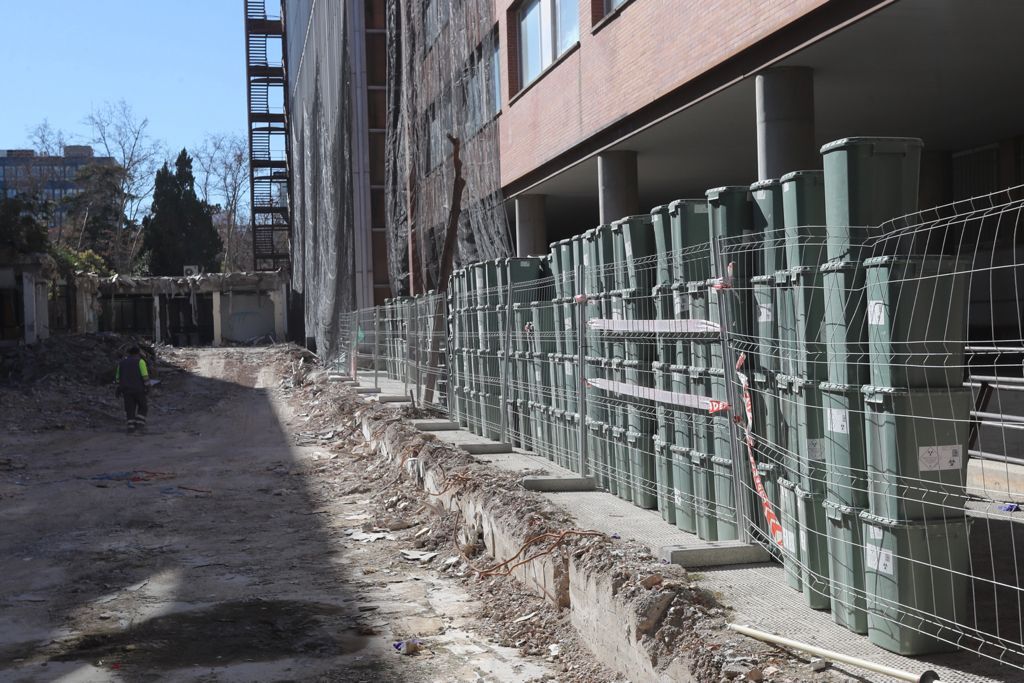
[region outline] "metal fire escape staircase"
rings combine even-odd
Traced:
[[[268,17],[264,0],[245,0],[245,18],[247,69],[251,204],[254,270],[273,270],[289,266],[290,216],[288,204],[290,176],[286,152],[287,136],[287,118],[285,108],[285,71],[282,62],[268,60],[268,44],[272,41],[283,45],[284,25],[279,17]]]

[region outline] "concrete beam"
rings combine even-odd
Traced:
[[[780,67],[770,69],[757,75],[755,80],[758,170],[758,180],[776,179],[791,171],[821,168],[822,162],[815,140],[813,70],[808,67]]]
[[[608,151],[598,155],[598,171],[600,224],[607,224],[624,217],[638,214],[640,211],[638,185],[637,156],[636,151]]]
[[[414,427],[423,432],[446,431],[456,430],[461,429],[459,425],[453,421],[440,419],[414,419],[409,421]]]
[[[515,198],[516,230],[516,253],[518,257],[541,255],[548,251],[548,243],[545,212],[545,195],[523,195]]]
[[[287,319],[288,315],[287,306],[287,287],[283,284],[278,290],[274,290],[270,292],[270,297],[274,310],[274,333],[276,341],[283,342],[287,340]]]
[[[596,482],[592,477],[565,477],[543,476],[525,476],[521,481],[522,486],[528,490],[547,493],[566,492],[594,491],[597,487]]]
[[[660,559],[689,568],[726,566],[733,565],[756,564],[769,562],[771,558],[768,552],[760,546],[744,543],[740,541],[710,541],[688,546],[668,546],[661,548]]]

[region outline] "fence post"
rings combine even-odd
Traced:
[[[729,276],[729,266],[726,256],[722,252],[721,238],[712,236],[711,242],[713,263],[717,264],[720,280],[724,286],[719,291],[719,321],[721,329],[720,340],[724,362],[727,391],[727,398],[731,412],[737,410],[746,411],[742,392],[737,389],[736,360],[731,353],[730,336],[733,320],[732,309],[736,302],[737,295]],[[738,428],[737,423],[731,422],[730,429],[733,437],[730,441],[735,503],[735,510],[738,540],[752,545],[754,537],[750,530],[750,523],[757,523],[751,512],[750,498],[743,486],[744,480],[751,478],[749,461],[745,456],[745,449],[736,437]],[[745,372],[750,373],[750,365],[744,367]],[[744,275],[750,274],[744,269]]]
[[[374,382],[374,387],[379,388],[378,372],[379,354],[380,321],[379,318],[379,308],[374,306],[374,331],[373,354]]]
[[[585,284],[585,274],[583,265],[577,265],[575,271],[575,291],[579,294],[575,298],[577,313],[577,354],[578,358],[577,373],[577,396],[579,443],[579,473],[582,478],[588,475],[588,450],[586,416],[587,410],[586,353],[587,349],[586,338],[586,318],[587,294]]]
[[[509,443],[508,436],[508,409],[507,402],[508,394],[510,355],[512,331],[512,311],[511,298],[512,294],[511,271],[511,266],[507,266],[510,275],[506,277],[505,309],[506,317],[503,343],[501,369],[500,414],[500,443]]]

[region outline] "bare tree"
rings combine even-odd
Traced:
[[[52,127],[48,120],[44,120],[28,131],[28,139],[36,153],[43,156],[62,156],[64,148],[69,144],[68,136],[63,130]]]
[[[123,100],[115,103],[107,103],[86,116],[85,122],[91,129],[91,142],[107,156],[112,157],[119,163],[123,170],[118,196],[119,212],[123,222],[116,231],[113,249],[114,261],[111,265],[119,272],[130,272],[137,256],[141,233],[141,216],[145,212],[144,204],[151,191],[156,169],[163,160],[162,147],[160,143],[152,139],[148,132],[149,119],[137,117],[130,105]]]
[[[207,136],[202,145],[193,155],[197,166],[196,181],[197,191],[203,200],[218,207],[215,222],[221,235],[225,250],[224,259],[224,271],[243,270],[244,246],[247,241],[246,236],[250,231],[247,212],[248,174],[248,148],[245,138],[236,134],[215,134]]]

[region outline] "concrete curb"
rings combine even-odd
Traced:
[[[683,588],[667,585],[631,595],[621,589],[625,581],[616,561],[587,562],[589,550],[574,551],[570,543],[513,569],[512,576],[529,590],[560,609],[568,609],[570,621],[591,653],[606,666],[635,682],[688,683],[700,680],[690,673],[691,661],[681,648],[657,656],[658,630],[669,612],[682,613],[684,603]],[[479,539],[493,558],[508,558],[516,554],[529,537],[512,522],[522,519],[518,512],[505,509],[483,490],[447,485],[445,472],[452,472],[448,463],[443,470],[428,452],[431,448],[457,450],[439,442],[410,423],[383,412],[385,408],[379,405],[361,414],[362,434],[369,447],[396,464],[401,463],[406,474],[423,490],[435,496],[444,509],[457,512],[462,517],[463,529],[460,541]],[[463,462],[465,468],[494,472],[487,465],[475,464],[467,457]],[[552,504],[544,500],[543,505],[557,510]]]

